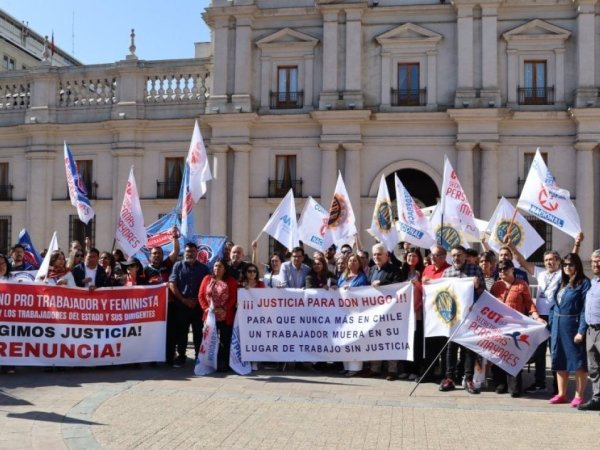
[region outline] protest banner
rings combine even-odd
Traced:
[[[34,284],[2,282],[0,286],[0,365],[55,366],[96,366],[154,361],[163,361],[165,356],[167,286],[163,285],[91,290]]]
[[[431,280],[423,285],[423,293],[424,329],[426,337],[442,336],[449,337],[460,324],[463,319],[468,315],[469,308],[473,303],[474,293],[473,282],[472,278],[439,278],[441,279]]]
[[[463,325],[455,334],[451,340],[466,347],[482,356],[511,375],[515,377],[531,357],[540,344],[549,338],[550,334],[545,325],[524,315],[504,304],[489,293],[484,291],[472,308]]]
[[[238,294],[238,318],[242,361],[303,361],[307,362],[330,361],[413,360],[414,315],[413,310],[413,283],[402,283],[378,288],[370,287],[331,290],[319,289],[239,289]]]

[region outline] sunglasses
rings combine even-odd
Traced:
[[[257,271],[253,269],[249,269],[248,271],[247,269],[247,273],[257,273]]]
[[[562,267],[575,267],[575,264],[573,263],[568,263],[564,262],[566,263],[562,263]]]
[[[79,258],[83,257],[83,254],[78,253],[74,255],[76,256],[74,257],[79,257]]]

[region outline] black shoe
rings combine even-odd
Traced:
[[[510,396],[513,398],[519,398],[521,395],[521,393],[519,392],[511,392]]]
[[[473,380],[466,380],[465,385],[466,389],[469,394],[480,394],[480,389],[476,387],[475,382],[474,384]]]
[[[175,359],[173,365],[174,368],[179,368],[184,367],[187,360],[187,357],[183,355],[176,358]]]
[[[583,411],[600,411],[600,401],[596,400],[591,400],[587,402],[579,406],[578,405],[578,410]]]
[[[535,383],[525,389],[524,392],[531,394],[544,393],[548,392],[547,389],[545,385],[539,385]]]
[[[507,386],[503,384],[500,384],[496,386],[495,392],[498,394],[505,394],[509,391],[507,391]]]

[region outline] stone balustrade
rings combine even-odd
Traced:
[[[73,67],[52,67],[44,65],[21,71],[0,72],[0,126],[9,126],[27,123],[72,123],[101,121],[115,119],[158,119],[194,117],[204,112],[210,91],[210,61],[206,59],[187,59],[158,61],[128,60],[110,64]]]

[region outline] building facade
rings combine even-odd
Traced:
[[[441,189],[444,155],[449,157],[478,217],[487,220],[502,195],[515,204],[535,150],[539,147],[561,187],[569,190],[579,211],[586,238],[581,249],[584,260],[600,244],[598,199],[600,120],[598,97],[600,78],[599,12],[596,0],[378,0],[213,0],[203,15],[212,32],[210,56],[182,61],[139,61],[134,55],[111,65],[56,69],[42,65],[20,73],[0,74],[0,86],[30,79],[26,105],[0,108],[0,164],[8,164],[6,181],[11,185],[11,200],[0,201],[0,216],[12,219],[11,243],[22,226],[28,226],[36,242],[47,241],[53,230],[67,230],[75,212],[67,201],[61,142],[67,140],[97,193],[93,203],[97,213],[95,235],[98,247],[110,247],[129,167],[134,164],[147,223],[173,208],[180,175],[181,160],[186,154],[194,119],[198,119],[212,159],[214,180],[210,182],[207,197],[196,206],[196,228],[203,233],[226,234],[245,247],[256,237],[289,187],[295,190],[298,211],[310,195],[327,207],[332,195],[338,170],[343,174],[365,247],[374,242],[364,230],[369,227],[381,174],[391,178],[396,171],[412,194],[425,206],[435,204]],[[571,248],[572,238],[540,224],[548,246],[565,253]],[[264,261],[269,247],[265,238],[258,247]],[[68,236],[60,236],[63,247]]]

